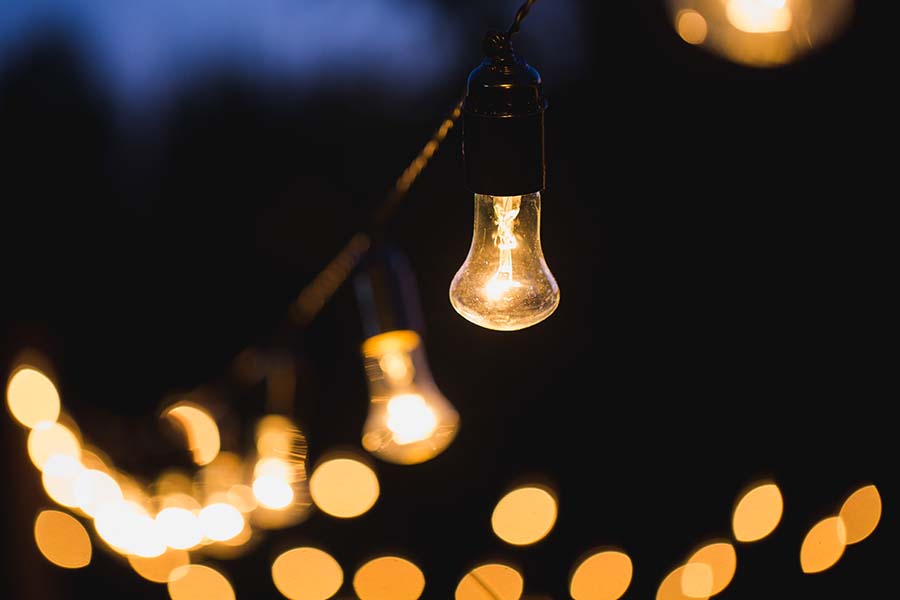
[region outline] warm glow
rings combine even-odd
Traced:
[[[208,538],[214,541],[224,541],[229,540],[241,533],[244,528],[244,519],[240,511],[232,505],[225,503],[215,503],[207,506],[201,510],[198,516],[201,532]]]
[[[843,554],[847,539],[846,530],[843,520],[838,516],[824,519],[813,526],[804,539],[801,546],[800,555],[801,566],[804,573],[815,573],[823,571],[836,564]]]
[[[594,554],[584,560],[579,564],[571,578],[570,587],[570,595],[575,600],[617,600],[625,593],[629,586],[632,578],[633,568],[632,562],[628,555],[618,551],[602,551]]]
[[[79,504],[75,492],[74,483],[81,473],[85,470],[82,464],[72,456],[60,454],[50,456],[45,462],[42,477],[42,484],[48,496],[58,504],[68,507],[75,507]]]
[[[462,578],[455,591],[455,600],[518,600],[522,596],[524,584],[522,575],[515,569],[509,566],[501,564],[486,564],[472,570]]]
[[[340,518],[351,518],[363,514],[373,506],[380,493],[379,483],[375,472],[368,466],[360,461],[349,458],[335,458],[321,463],[315,470],[310,478],[310,495],[317,506],[325,513]]]
[[[701,562],[689,562],[682,568],[681,575],[681,590],[684,595],[690,598],[705,600],[711,596],[713,587],[713,573],[712,568],[708,564]]]
[[[166,545],[174,549],[188,549],[197,545],[201,542],[203,534],[199,519],[192,511],[177,507],[168,507],[160,511],[155,518],[156,525]]]
[[[73,432],[63,425],[57,422],[43,421],[34,426],[28,436],[27,443],[28,454],[34,465],[42,471],[46,462],[52,455],[67,455],[76,459],[80,459],[80,444]]]
[[[124,496],[119,484],[107,473],[92,469],[88,469],[80,472],[73,484],[74,498],[78,507],[89,516],[94,517],[103,505],[121,502]]]
[[[495,196],[475,194],[475,214],[472,243],[466,259],[454,277],[449,292],[451,304],[460,315],[471,322],[488,329],[507,331],[523,329],[544,320],[554,312],[559,302],[559,288],[544,259],[540,239],[540,192],[518,196]]]
[[[255,479],[253,485],[253,492],[260,505],[266,508],[276,510],[280,510],[288,507],[293,502],[294,494],[292,487],[287,482],[274,476],[264,475]]]
[[[343,572],[336,560],[324,551],[310,547],[302,547],[290,550],[280,555],[272,564],[272,577],[277,589],[290,600],[325,600],[337,593],[343,582]]]
[[[395,443],[402,445],[424,440],[431,436],[437,427],[437,419],[433,410],[427,406],[424,398],[418,394],[402,394],[389,399],[387,407],[387,426],[393,433],[393,439]]]
[[[257,462],[255,469],[255,477],[252,488],[255,497],[263,507],[275,510],[281,510],[290,506],[294,499],[294,491],[291,484],[293,480],[293,468],[288,462],[279,458],[264,458]]]
[[[166,546],[158,527],[153,519],[148,516],[142,507],[131,501],[119,501],[121,502],[106,503],[100,506],[95,517],[94,526],[99,536],[116,551],[125,554],[134,554],[142,557],[149,558],[161,555],[165,552]]]
[[[740,500],[734,510],[732,521],[734,535],[737,540],[743,542],[752,542],[762,539],[772,533],[779,523],[783,512],[783,500],[779,487],[773,483],[767,483],[756,487],[747,492]]]
[[[844,503],[840,511],[840,515],[846,528],[846,541],[847,545],[857,543],[865,539],[875,530],[880,520],[882,509],[881,497],[875,485],[869,485],[855,491]]]
[[[532,544],[544,538],[554,526],[557,516],[557,503],[553,495],[543,487],[527,486],[512,491],[500,500],[493,511],[491,522],[494,531],[498,537],[510,544],[519,545]]]
[[[133,555],[128,555],[127,559],[132,567],[138,575],[150,581],[158,583],[166,583],[170,575],[175,569],[189,564],[190,560],[188,552],[184,550],[167,549],[164,553],[158,556],[149,558],[141,557]]]
[[[658,588],[656,596],[656,600],[698,600],[685,594],[683,588],[684,577],[687,569],[687,565],[683,565],[673,570],[663,581]]]
[[[177,568],[171,572],[168,583],[168,591],[172,600],[235,600],[235,593],[229,581],[219,572],[207,566],[189,564]]]
[[[226,495],[228,503],[234,506],[243,513],[247,513],[253,511],[257,506],[257,501],[253,489],[249,486],[242,484],[237,484],[230,487]]]
[[[708,591],[707,595],[694,596],[703,598],[721,593],[730,583],[736,571],[737,556],[733,545],[724,541],[706,545],[695,552],[687,562],[682,581],[682,587],[685,594],[692,597],[691,591]],[[707,583],[702,580],[706,577],[706,570],[693,568],[696,564],[708,568],[711,576],[711,582]]]
[[[291,420],[282,415],[273,414],[267,415],[260,419],[256,426],[256,444],[258,454],[263,457],[287,457],[291,452],[296,430]]]
[[[425,579],[423,573],[416,565],[409,561],[395,556],[386,556],[371,560],[360,568],[356,573],[353,580],[353,588],[360,600],[417,600],[421,596],[425,586]]]
[[[729,21],[738,30],[749,33],[768,33],[786,31],[791,30],[792,20],[792,12],[784,0],[727,0],[726,9],[726,15]]]
[[[708,32],[708,27],[706,19],[698,12],[692,9],[681,10],[676,17],[676,29],[681,38],[688,43],[694,45],[702,44],[706,39]]]
[[[387,461],[400,464],[416,464],[433,458],[445,449],[455,437],[459,424],[458,413],[441,393],[431,375],[426,359],[420,336],[413,330],[395,330],[373,336],[365,341],[362,346],[370,397],[369,412],[363,429],[362,444],[366,450]]]
[[[180,424],[187,438],[188,445],[192,453],[194,462],[199,465],[205,465],[211,462],[218,455],[220,448],[220,436],[218,427],[215,421],[209,413],[199,406],[185,402],[177,405],[167,410],[164,415]]]
[[[34,527],[34,535],[36,543],[42,555],[49,561],[58,566],[71,569],[84,567],[90,563],[92,552],[92,548],[89,536],[82,524],[73,517],[65,513],[52,510],[45,510],[38,515]]]
[[[50,422],[55,422],[60,414],[60,400],[58,392],[54,384],[46,375],[35,369],[28,367],[24,367],[15,371],[9,380],[7,387],[7,403],[12,416],[23,425],[29,428],[34,428],[37,424],[45,421]]]

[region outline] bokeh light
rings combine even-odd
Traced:
[[[633,573],[633,567],[632,562],[628,555],[622,552],[613,550],[608,550],[595,553],[583,560],[576,568],[571,578],[570,585],[570,595],[575,600],[616,600],[624,594],[630,585]]]
[[[733,545],[726,542],[716,542],[705,545],[695,552],[687,561],[685,574],[682,583],[683,591],[690,596],[689,589],[694,590],[706,588],[706,583],[693,582],[690,587],[684,583],[688,577],[700,578],[705,577],[705,573],[690,569],[695,565],[704,565],[709,568],[709,572],[711,576],[708,592],[704,597],[713,596],[720,593],[728,586],[735,574],[737,563],[737,556]]]
[[[385,556],[371,560],[358,569],[353,580],[353,587],[360,600],[417,600],[422,595],[425,585],[425,577],[421,570],[412,562],[396,556]]]
[[[186,436],[189,448],[192,453],[194,462],[199,465],[206,465],[215,459],[220,449],[220,435],[218,427],[214,419],[206,410],[199,406],[188,402],[182,402],[166,410],[164,416],[177,423],[181,426]]]
[[[855,4],[854,0],[666,0],[678,35],[688,43],[702,47],[731,61],[754,67],[771,67],[786,64],[817,48],[824,46],[844,31],[851,20]]]
[[[130,554],[126,557],[136,573],[149,581],[159,583],[164,583],[168,582],[170,576],[173,571],[178,568],[189,564],[190,560],[188,552],[184,550],[167,549],[160,556],[146,558]]]
[[[201,531],[206,537],[214,541],[224,541],[232,539],[243,531],[245,523],[243,516],[239,510],[230,504],[220,502],[208,505],[200,511],[198,518]]]
[[[875,485],[868,485],[853,492],[844,503],[840,511],[840,515],[846,529],[846,541],[847,545],[857,543],[868,537],[876,528],[880,520],[882,509],[882,503],[880,495]]]
[[[48,496],[58,504],[68,507],[74,507],[78,505],[74,484],[81,473],[86,469],[78,460],[71,456],[63,454],[51,455],[45,462],[42,477],[42,484]]]
[[[191,564],[178,567],[171,572],[168,582],[168,591],[172,600],[235,600],[235,593],[229,581],[219,571],[204,565]]]
[[[79,473],[73,483],[74,497],[79,508],[93,518],[104,505],[120,502],[125,497],[119,485],[111,476],[104,472],[91,469],[87,469]]]
[[[39,470],[43,470],[44,465],[49,458],[54,455],[67,455],[76,459],[80,459],[80,442],[72,431],[58,422],[42,421],[34,426],[28,436],[27,443],[28,454],[33,463]]]
[[[520,572],[511,566],[497,563],[491,563],[476,567],[467,573],[460,581],[455,591],[455,600],[518,600],[522,595],[524,587],[524,581]]]
[[[301,547],[286,551],[275,560],[272,566],[272,576],[276,587],[284,596],[291,600],[325,600],[337,593],[343,582],[343,571],[335,559],[324,551],[310,547]]]
[[[698,600],[689,596],[684,593],[683,585],[686,568],[686,565],[682,565],[670,572],[662,582],[657,591],[656,600]]]
[[[156,516],[155,522],[165,544],[169,547],[175,549],[189,549],[199,544],[203,536],[199,519],[192,511],[175,506],[162,509]]]
[[[271,414],[265,416],[258,421],[255,434],[257,451],[261,457],[287,457],[291,452],[296,430],[292,421],[283,415]]]
[[[166,546],[160,531],[155,522],[141,506],[131,501],[124,500],[119,502],[107,503],[100,506],[94,520],[94,526],[98,536],[106,542],[113,549],[123,554],[134,554],[138,556],[150,558],[161,555],[165,552]]]
[[[713,573],[712,568],[708,564],[701,562],[689,562],[682,567],[681,572],[681,593],[688,598],[701,599],[709,598],[712,594],[713,584]]]
[[[816,573],[826,570],[838,562],[843,554],[846,544],[847,536],[843,520],[838,516],[833,516],[821,520],[812,527],[803,540],[800,551],[800,559],[801,567],[804,573]]]
[[[52,563],[60,567],[72,569],[84,567],[90,563],[92,552],[92,548],[89,536],[83,525],[72,516],[62,512],[53,510],[44,510],[37,516],[34,527],[34,535],[37,546],[43,556]]]
[[[496,535],[508,543],[516,545],[525,545],[532,544],[544,538],[554,526],[557,516],[557,503],[553,494],[545,488],[537,486],[523,486],[508,493],[497,503],[491,518],[491,524]]]
[[[294,501],[294,492],[291,484],[294,476],[291,464],[279,458],[263,458],[257,462],[255,469],[255,476],[252,488],[255,497],[262,506],[275,510],[287,508]]]
[[[29,428],[34,428],[39,422],[54,422],[58,419],[60,412],[60,399],[56,387],[50,379],[40,371],[30,367],[21,367],[14,371],[8,382],[7,389],[7,405],[13,417],[20,423]]]
[[[310,494],[315,504],[325,513],[340,518],[351,518],[364,514],[375,504],[380,492],[378,479],[371,467],[361,461],[351,458],[333,458],[320,463],[313,472],[310,478]]]
[[[676,16],[675,22],[677,31],[680,37],[688,43],[694,45],[701,44],[705,41],[708,31],[707,23],[704,17],[698,12],[692,9],[686,9],[679,12]]]
[[[743,495],[734,509],[732,521],[733,532],[736,540],[743,542],[751,542],[760,540],[772,533],[779,523],[783,512],[783,500],[781,492],[777,485],[773,483],[765,483],[755,487]]]

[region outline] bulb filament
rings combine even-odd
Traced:
[[[521,284],[513,279],[512,264],[512,250],[518,246],[514,230],[516,219],[519,213],[521,204],[521,196],[499,196],[494,199],[494,206],[495,223],[497,228],[493,235],[493,241],[499,250],[499,263],[497,271],[486,284],[485,291],[488,298],[492,300],[498,300],[510,288],[517,287]]]

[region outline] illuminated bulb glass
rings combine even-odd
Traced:
[[[368,339],[363,345],[365,369],[369,382],[370,408],[363,432],[362,443],[365,449],[386,461],[403,464],[416,464],[432,458],[444,450],[454,438],[459,424],[458,414],[436,386],[427,364],[420,336],[412,330],[398,330],[377,335]]]
[[[495,196],[476,194],[473,238],[467,258],[456,274],[450,286],[450,301],[455,310],[466,319],[487,329],[507,331],[522,329],[536,324],[550,316],[558,306],[560,296],[558,286],[544,259],[540,239],[540,192],[519,196]]]

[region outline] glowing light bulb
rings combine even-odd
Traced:
[[[495,196],[475,194],[474,234],[468,256],[451,283],[450,292],[451,304],[457,312],[471,322],[489,329],[506,331],[526,328],[547,318],[557,308],[560,296],[557,284],[544,259],[540,241],[540,192],[519,196]]]
[[[469,74],[463,107],[463,148],[466,187],[475,194],[474,229],[469,254],[451,282],[449,293],[451,305],[464,318],[484,328],[504,331],[519,330],[543,321],[556,310],[560,296],[558,286],[544,259],[540,237],[541,192],[545,187],[546,169],[544,146],[544,114],[547,104],[543,94],[540,74],[513,50],[509,34],[490,32],[484,42],[485,59]]]
[[[446,448],[454,438],[459,424],[458,414],[437,387],[428,368],[420,336],[413,330],[399,330],[372,336],[362,346],[371,400],[369,412],[364,428],[362,442],[364,449],[387,461],[403,464],[419,463],[434,457]]]

